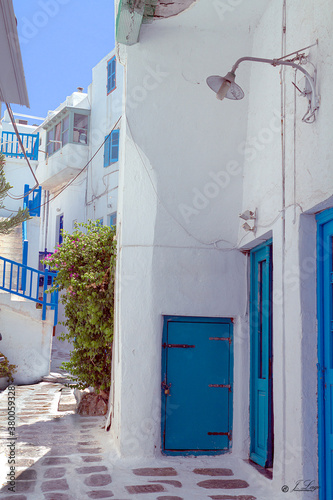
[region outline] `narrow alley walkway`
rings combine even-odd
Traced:
[[[57,355],[53,355],[50,377],[45,381],[34,385],[10,387],[0,394],[1,436],[1,456],[0,461],[1,479],[0,500],[73,500],[80,499],[147,500],[233,500],[267,500],[272,498],[267,488],[267,483],[258,472],[242,460],[226,455],[219,457],[159,457],[149,460],[119,459],[114,451],[109,436],[104,429],[105,417],[86,417],[75,414],[75,400],[72,390],[64,386],[65,374],[60,373]],[[59,357],[67,358],[67,350],[56,342]],[[16,477],[11,484],[10,465]]]

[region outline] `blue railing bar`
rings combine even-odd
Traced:
[[[22,281],[21,283],[22,289],[25,293],[26,287],[26,280],[27,270],[26,268],[28,260],[28,240],[25,238],[23,242],[23,253],[22,262],[23,266],[25,266],[23,270],[22,268]]]
[[[37,272],[37,279],[36,294],[36,299],[39,300],[39,286],[40,272]]]
[[[32,291],[33,277],[31,270],[30,272],[30,284],[29,295],[31,298],[32,294]]]
[[[3,286],[5,286],[5,279],[6,265],[6,261],[4,261],[3,270]]]
[[[16,291],[17,293],[19,289],[19,285],[20,279],[19,281],[20,273],[20,269],[18,266],[17,272],[16,287]]]
[[[10,270],[10,288],[12,288],[12,283],[13,267],[13,262],[10,262],[10,267],[11,265]]]

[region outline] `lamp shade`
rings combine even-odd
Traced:
[[[239,100],[244,97],[244,93],[242,89],[234,81],[234,77],[233,73],[228,73],[225,77],[217,76],[212,76],[208,77],[206,81],[208,86],[217,94],[217,98],[221,100],[225,97],[232,100]]]

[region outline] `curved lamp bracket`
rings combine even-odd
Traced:
[[[242,57],[236,61],[231,70],[225,77],[212,76],[207,79],[207,83],[216,93],[216,97],[221,100],[226,97],[230,99],[238,100],[243,98],[244,94],[240,87],[234,82],[235,78],[235,72],[240,64],[245,61],[260,62],[269,64],[273,66],[289,66],[298,70],[303,73],[309,85],[309,90],[302,93],[302,95],[306,96],[309,102],[309,108],[307,112],[303,117],[303,121],[307,123],[312,123],[315,119],[315,114],[320,105],[320,100],[316,92],[316,83],[314,79],[302,66],[291,61],[286,61],[279,59],[268,59],[252,57]]]

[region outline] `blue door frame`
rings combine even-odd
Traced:
[[[331,500],[333,496],[333,384],[333,209],[329,209],[317,215],[317,308],[318,330],[318,426],[319,448],[318,452],[319,458],[319,494],[320,500]]]
[[[162,347],[162,416],[161,420],[162,442],[162,452],[167,455],[207,455],[224,453],[230,449],[232,437],[233,367],[233,326],[232,319],[165,316],[164,321]]]
[[[251,280],[250,303],[250,348],[251,356],[250,379],[250,459],[262,467],[271,467],[273,462],[273,416],[272,393],[273,388],[272,377],[272,239],[250,251]]]
[[[58,239],[58,243],[61,244],[62,244],[63,240],[63,233],[62,235],[63,228],[64,216],[62,213],[59,217],[59,226]]]

